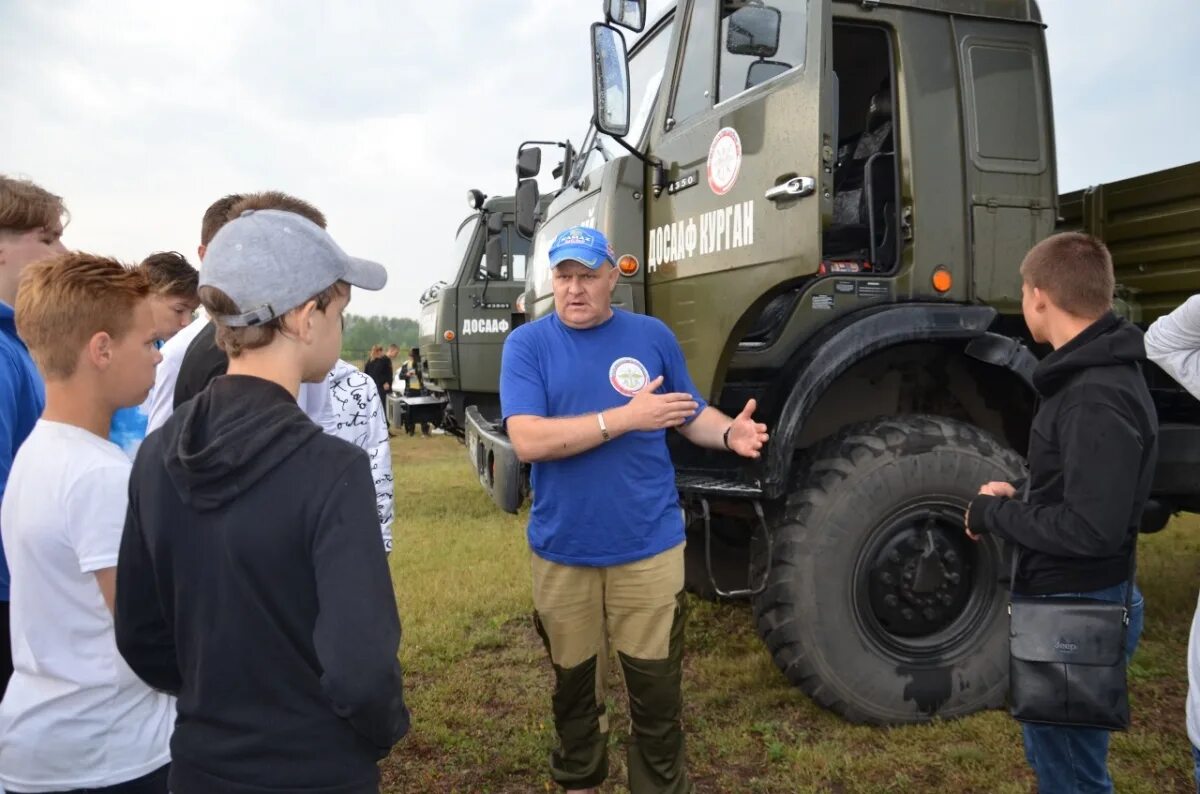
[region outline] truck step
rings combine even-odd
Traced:
[[[677,471],[676,476],[676,483],[678,490],[684,493],[703,496],[724,496],[745,499],[758,499],[763,497],[762,485],[727,478],[714,473]]]

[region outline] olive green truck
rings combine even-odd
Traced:
[[[394,417],[408,409],[461,439],[464,431],[464,410],[472,405],[488,420],[495,421],[499,416],[498,385],[501,348],[510,331],[524,320],[523,293],[529,241],[514,231],[514,197],[487,197],[479,190],[469,190],[468,203],[472,211],[457,227],[452,259],[456,270],[450,282],[438,281],[421,295],[418,340],[422,382],[429,394],[414,401],[402,396],[392,397]],[[484,254],[490,243],[494,254],[486,260]]]
[[[515,225],[532,237],[524,304],[531,319],[553,311],[546,247],[558,231],[579,223],[602,229],[624,263],[616,297],[630,310],[653,314],[674,330],[698,389],[731,415],[754,396],[773,436],[760,462],[695,448],[671,433],[679,493],[688,518],[690,587],[751,600],[757,630],[784,675],[818,702],[853,721],[892,724],[958,716],[1003,704],[1007,677],[1005,550],[994,538],[971,544],[963,534],[963,512],[981,482],[1018,476],[1036,401],[1030,377],[1040,355],[1021,322],[1019,262],[1029,247],[1058,229],[1084,229],[1108,241],[1118,271],[1117,309],[1144,326],[1200,288],[1200,163],[1058,196],[1045,34],[1035,0],[776,0],[772,3],[685,0],[647,27],[628,56],[615,24],[642,31],[642,3],[611,0],[604,22],[592,26],[593,125],[548,206],[536,188],[537,156],[519,150]],[[1172,512],[1200,510],[1200,405],[1153,366],[1145,368],[1162,424],[1161,459],[1143,531],[1160,530]],[[466,409],[466,442],[482,482],[503,509],[515,512],[528,494],[527,475],[495,418]]]

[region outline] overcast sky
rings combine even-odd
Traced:
[[[136,261],[153,250],[177,249],[194,259],[201,215],[211,201],[226,193],[278,188],[307,199],[326,212],[333,235],[348,252],[386,263],[391,281],[381,294],[356,291],[352,312],[416,317],[418,295],[435,280],[451,276],[456,264],[448,261],[454,230],[468,211],[465,194],[473,186],[495,195],[513,191],[515,149],[525,138],[581,140],[590,115],[588,23],[598,20],[601,0],[465,0],[348,2],[211,0],[202,3],[129,0],[0,0],[0,172],[27,176],[65,197],[73,218],[64,238],[68,246]],[[1052,75],[1061,190],[1067,190],[1200,159],[1200,107],[1194,87],[1200,68],[1200,2],[1194,0],[1042,0]]]

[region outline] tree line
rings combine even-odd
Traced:
[[[417,345],[418,335],[418,323],[415,319],[384,316],[365,316],[346,314],[341,357],[359,367],[363,366],[370,349],[375,344],[386,346],[394,343],[401,348],[401,359],[407,356],[408,350]]]

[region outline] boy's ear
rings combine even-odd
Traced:
[[[317,309],[316,300],[310,300],[288,313],[291,323],[285,320],[285,324],[291,326],[292,333],[301,341],[307,343],[312,342],[312,324],[313,314]]]
[[[113,353],[113,338],[106,332],[96,332],[89,340],[85,352],[90,363],[95,367],[102,370],[106,369],[111,364]]]

